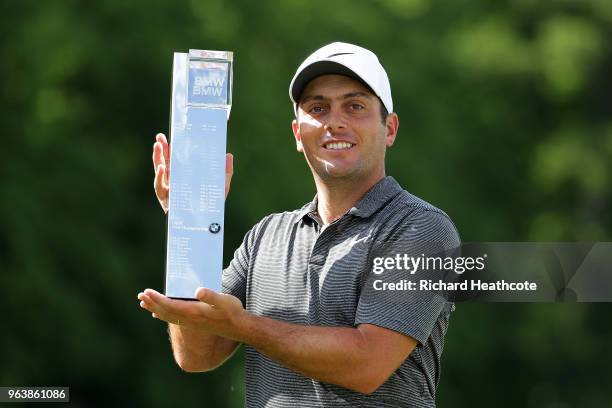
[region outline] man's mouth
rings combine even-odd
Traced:
[[[328,150],[343,150],[352,148],[355,144],[348,142],[331,142],[324,144],[323,147]]]

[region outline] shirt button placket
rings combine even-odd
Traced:
[[[309,299],[309,317],[310,323],[317,323],[319,318],[319,278],[327,257],[329,249],[329,244],[335,229],[335,225],[328,225],[317,237],[310,256],[308,264],[308,279],[310,296]]]

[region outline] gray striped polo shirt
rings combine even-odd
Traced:
[[[447,248],[457,247],[460,242],[456,227],[444,212],[406,191],[391,177],[385,177],[370,189],[358,203],[338,219],[324,227],[316,212],[317,199],[298,210],[266,216],[248,232],[230,264],[223,272],[223,291],[239,298],[250,313],[297,324],[336,327],[355,327],[363,323],[374,324],[412,337],[418,341],[417,347],[385,383],[369,396],[341,387],[307,378],[270,359],[250,346],[246,345],[246,407],[435,407],[435,393],[440,374],[440,359],[450,314],[454,306],[436,295],[412,300],[408,291],[401,294],[406,297],[402,303],[364,295],[363,287],[372,275],[372,259],[376,256],[393,256],[399,252],[419,256],[426,250],[422,243],[436,242]]]

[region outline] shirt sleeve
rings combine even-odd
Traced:
[[[443,310],[449,310],[452,306],[441,293],[427,290],[418,290],[419,279],[428,279],[438,275],[440,271],[425,271],[417,270],[411,273],[404,262],[405,256],[416,258],[444,256],[461,245],[457,230],[448,216],[444,213],[427,209],[418,209],[394,225],[386,227],[388,231],[381,240],[376,242],[372,252],[372,263],[368,266],[357,307],[355,326],[366,323],[389,329],[412,337],[422,345],[426,342]],[[413,281],[417,290],[397,289],[397,283],[404,283]],[[390,268],[391,260],[386,266],[379,261],[379,268],[374,268],[376,258],[381,259],[393,259],[394,267]],[[384,282],[396,284],[395,289],[381,289]],[[401,260],[399,268],[395,267],[398,254]]]
[[[235,250],[233,258],[227,268],[224,269],[222,275],[222,293],[230,294],[240,299],[243,305],[246,306],[246,294],[247,278],[250,265],[257,224],[253,228],[246,233],[240,246]]]

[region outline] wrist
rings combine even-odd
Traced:
[[[232,325],[235,329],[234,340],[242,343],[249,344],[249,335],[251,332],[252,323],[255,316],[250,313],[243,308],[239,313],[232,318]]]

